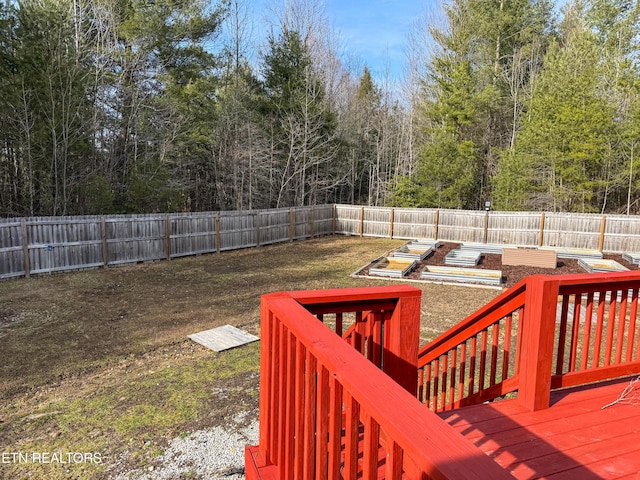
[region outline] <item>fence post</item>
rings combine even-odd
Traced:
[[[483,239],[483,243],[487,244],[488,234],[489,212],[488,209],[485,213],[484,224]]]
[[[333,204],[332,215],[332,235],[334,235],[336,234],[337,220],[337,204]]]
[[[295,215],[293,207],[290,207],[289,212],[289,240],[291,243],[294,239],[295,231]]]
[[[221,229],[220,227],[221,223],[220,216],[220,212],[217,212],[215,218],[215,225],[216,245],[216,249],[217,253],[221,253]]]
[[[390,215],[389,239],[393,239],[394,219],[394,215],[395,209],[393,208],[391,208]]]
[[[257,246],[260,246],[260,210],[257,210],[255,214],[256,232],[256,240]]]
[[[606,215],[603,214],[601,222],[601,229],[599,243],[599,251],[602,252],[604,248],[605,233],[606,225]]]
[[[543,244],[544,229],[545,221],[545,214],[543,211],[541,214],[540,224],[539,237],[538,246],[542,246]]]
[[[436,209],[435,213],[434,230],[434,237],[433,237],[436,241],[438,238],[438,234],[439,214],[439,209]]]
[[[29,246],[29,241],[28,230],[26,222],[26,219],[23,218],[21,221],[22,236],[23,244],[23,256],[25,275],[26,279],[30,277],[30,269]]]
[[[103,263],[106,268],[109,264],[108,255],[107,232],[106,227],[106,217],[102,215],[101,220],[101,241],[102,247]]]
[[[549,408],[551,383],[557,303],[559,288],[559,280],[552,277],[541,275],[534,275],[527,280],[525,302],[525,318],[524,316],[520,357],[519,386],[518,401],[526,408],[533,411]]]
[[[311,205],[310,222],[310,230],[311,238],[314,238],[315,234],[315,207]]]
[[[364,224],[364,216],[365,208],[363,205],[360,210],[360,227],[359,236],[362,237],[363,237]]]
[[[171,260],[171,224],[170,215],[166,214],[165,218],[166,234],[166,252],[167,260]]]

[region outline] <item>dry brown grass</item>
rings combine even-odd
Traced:
[[[148,264],[20,279],[0,283],[0,453],[34,451],[101,451],[102,465],[44,466],[0,464],[1,478],[101,478],[123,468],[151,465],[169,438],[186,432],[226,423],[237,411],[257,409],[258,344],[217,354],[187,340],[188,334],[228,323],[254,333],[259,333],[259,296],[272,291],[331,288],[387,284],[391,281],[354,279],[350,274],[388,250],[401,245],[403,241],[334,236],[305,241]],[[428,284],[414,284],[423,290],[422,323],[423,341],[431,339],[498,294],[495,290]]]

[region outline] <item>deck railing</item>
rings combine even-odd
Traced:
[[[415,393],[417,382],[417,358],[421,291],[409,286],[324,291],[276,293],[261,298],[261,358],[260,445],[246,449],[245,461],[248,480],[262,478],[285,479],[402,479],[511,478],[506,472],[416,400]]]
[[[636,373],[640,367],[640,341],[637,321],[640,278],[638,272],[626,273],[603,275],[599,279],[584,275],[564,276],[559,281],[559,294],[562,298],[558,308],[558,335],[555,346],[556,353],[551,388],[570,386]]]
[[[527,290],[527,281],[522,281],[474,313],[427,345],[421,350],[418,361],[419,373],[418,398],[436,412],[483,402],[511,392],[518,388],[518,374],[519,360],[517,354],[525,308],[525,297]]]
[[[507,291],[423,348],[419,355],[418,398],[436,412],[491,400],[516,391],[520,402],[532,410],[548,408],[550,389],[578,385],[640,372],[640,330],[637,323],[640,272],[612,273],[529,277]]]

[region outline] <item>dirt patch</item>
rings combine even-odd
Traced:
[[[498,254],[483,254],[479,263],[475,268],[479,269],[496,270],[502,271],[503,279],[503,287],[508,288],[516,284],[527,276],[540,274],[547,275],[576,274],[583,274],[587,272],[578,263],[577,259],[558,259],[557,268],[553,269],[524,266],[502,265],[502,256]],[[460,248],[460,244],[445,242],[428,257],[419,263],[418,267],[404,278],[414,280],[420,280],[420,275],[425,266],[445,266],[445,256],[451,251]],[[634,271],[637,266],[624,260],[621,254],[604,254],[605,259],[613,260]],[[370,267],[376,262],[375,260],[359,271],[356,275],[368,276]],[[465,283],[473,284],[475,282],[469,281]]]
[[[260,295],[276,291],[349,287],[386,284],[375,280],[356,280],[349,277],[364,259],[401,245],[403,241],[338,236],[140,265],[72,272],[0,282],[0,350],[4,359],[0,366],[0,445],[9,452],[100,452],[103,462],[99,465],[3,465],[0,477],[57,480],[72,478],[111,479],[116,473],[159,468],[159,460],[173,438],[219,427],[231,432],[246,427],[234,419],[245,418],[247,423],[257,418],[260,356],[258,343],[218,354],[186,339],[189,334],[227,324],[259,334]]]
[[[0,309],[0,328],[4,325],[9,324],[14,322],[16,318],[16,313],[14,310],[8,309]]]

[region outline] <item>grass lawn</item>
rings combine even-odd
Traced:
[[[335,236],[299,242],[124,267],[93,270],[0,282],[0,456],[0,478],[61,479],[108,478],[118,472],[153,465],[171,439],[196,430],[228,425],[242,411],[256,418],[258,402],[259,342],[222,353],[213,352],[187,339],[186,335],[228,323],[258,335],[260,295],[274,291],[380,285],[388,282],[350,278],[351,273],[404,241]],[[431,339],[498,294],[495,290],[428,284],[419,284],[423,292],[422,317],[422,340]],[[93,462],[24,464],[9,456],[21,452],[95,453]]]

